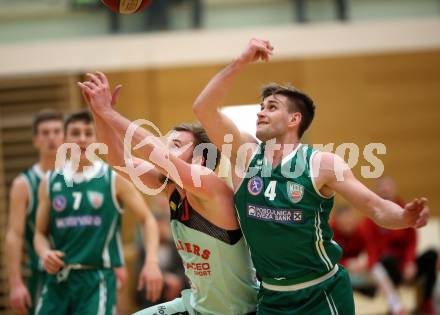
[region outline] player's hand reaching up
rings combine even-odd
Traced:
[[[64,265],[63,256],[64,258],[64,253],[60,251],[54,250],[49,250],[44,253],[44,254],[42,258],[43,265],[46,271],[50,274],[54,274],[58,272]]]
[[[253,38],[249,42],[246,48],[242,53],[238,60],[242,63],[245,64],[251,63],[259,60],[268,61],[270,56],[272,53],[274,48],[268,40],[265,40]]]
[[[90,107],[92,111],[98,114],[112,109],[112,108],[117,102],[122,86],[118,84],[112,94],[110,87],[107,77],[101,72],[98,71],[93,74],[89,73],[86,74],[89,80],[84,82],[78,82],[78,86],[80,87],[83,97],[86,102]]]
[[[404,208],[404,219],[408,225],[417,228],[423,227],[427,224],[429,217],[429,208],[427,205],[427,198],[416,198],[411,202],[406,204]]]
[[[160,298],[162,294],[163,284],[163,276],[158,263],[154,262],[147,262],[144,266],[141,272],[138,285],[138,291],[146,287],[146,299],[152,302],[156,302]]]

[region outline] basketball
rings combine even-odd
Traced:
[[[101,0],[103,4],[116,13],[125,14],[130,15],[128,14],[133,14],[142,10],[151,3],[151,0]]]

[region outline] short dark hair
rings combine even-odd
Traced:
[[[207,134],[205,129],[198,123],[183,123],[173,127],[173,130],[178,131],[183,131],[191,133],[193,136],[195,141],[194,143],[194,147],[202,143],[210,144],[214,146]],[[206,165],[208,158],[208,153],[210,149],[206,148],[202,151],[202,155],[204,159],[205,166],[213,170],[217,167],[221,156],[220,152],[217,147],[216,149],[215,166],[214,164],[212,168],[211,165]]]
[[[301,138],[310,125],[313,120],[315,112],[315,106],[313,100],[306,94],[302,92],[294,87],[290,85],[282,85],[275,83],[270,83],[262,87],[261,94],[261,99],[263,100],[269,96],[274,95],[281,95],[285,96],[289,99],[288,110],[290,112],[301,112],[302,118],[299,128],[298,133],[299,138]]]
[[[51,110],[43,110],[34,116],[32,125],[32,129],[33,135],[37,135],[39,130],[38,129],[40,125],[41,124],[48,121],[58,121],[63,122],[63,114],[60,112],[55,111]]]
[[[86,110],[82,110],[71,114],[66,117],[64,124],[64,130],[66,133],[69,124],[79,121],[81,121],[85,123],[86,124],[92,124],[94,120],[93,121],[93,117],[90,112]]]

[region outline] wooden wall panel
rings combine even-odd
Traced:
[[[155,87],[154,72],[147,70],[141,70],[137,71],[115,72],[107,73],[108,78],[114,89],[116,85],[121,84],[122,88],[119,101],[116,108],[130,119],[146,118],[148,116],[154,116],[154,107],[153,105],[156,91]]]
[[[9,308],[9,286],[7,277],[6,262],[7,258],[5,254],[5,237],[7,222],[7,215],[6,211],[7,207],[6,196],[6,184],[4,176],[0,176],[0,242],[0,306],[0,314],[8,315],[13,313]],[[0,174],[4,173],[4,165],[2,142],[2,136],[0,132]],[[1,125],[1,119],[0,122]]]

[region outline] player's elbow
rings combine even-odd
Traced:
[[[11,248],[17,246],[19,241],[20,241],[20,234],[15,231],[10,229],[6,232],[5,239],[5,245],[6,249]]]
[[[379,206],[377,198],[373,198],[375,197],[370,195],[368,196],[364,196],[361,201],[360,199],[358,202],[358,208],[363,214],[371,219],[376,222],[376,220],[380,219],[380,206]]]
[[[201,101],[200,101],[198,97],[194,102],[192,106],[192,110],[194,114],[198,117],[202,114],[203,109],[203,105]]]
[[[207,103],[200,98],[200,95],[194,102],[192,106],[192,110],[196,117],[200,119],[200,117],[205,117],[210,114],[214,110],[210,107],[212,106],[207,106],[208,103]]]

